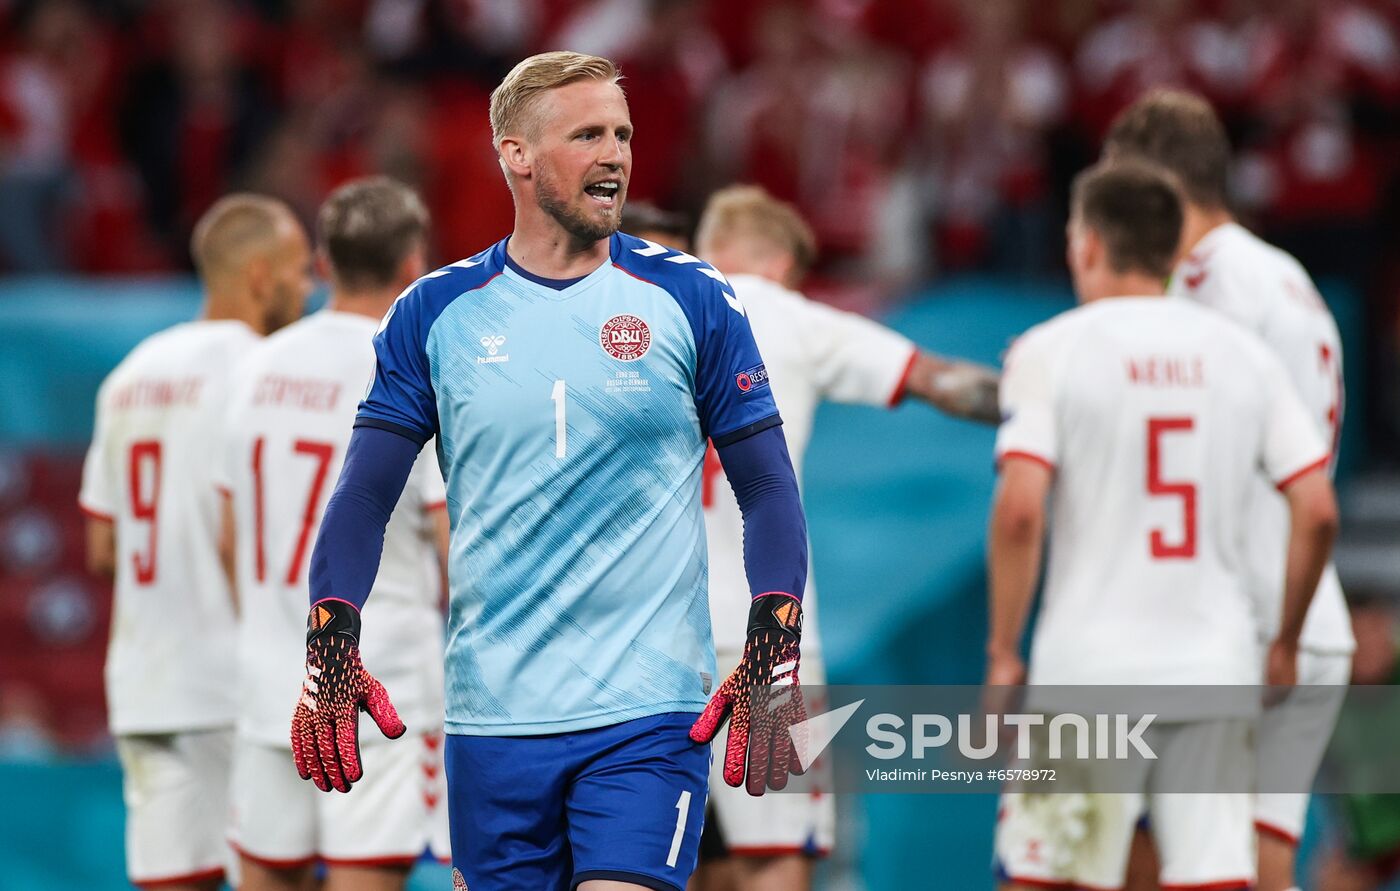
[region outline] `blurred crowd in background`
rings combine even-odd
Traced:
[[[1068,179],[1091,158],[1111,117],[1146,87],[1169,82],[1199,90],[1221,109],[1241,154],[1235,191],[1240,210],[1320,273],[1361,274],[1400,214],[1400,1],[1376,0],[773,0],[0,0],[0,270],[123,273],[188,268],[186,240],[191,223],[217,196],[234,187],[281,196],[308,217],[331,187],[353,175],[383,170],[421,187],[434,207],[443,258],[474,254],[510,229],[510,204],[494,162],[486,115],[488,92],[516,60],[543,49],[567,48],[610,56],[625,72],[637,137],[631,196],[693,213],[713,187],[736,180],[757,182],[801,207],[818,227],[829,273],[890,284],[968,269],[1032,275],[1060,270],[1058,245]]]
[[[351,176],[384,171],[419,187],[434,213],[436,260],[446,262],[477,252],[511,231],[511,201],[496,163],[487,116],[489,91],[516,61],[539,50],[565,48],[609,56],[622,66],[636,133],[630,197],[694,216],[711,190],[732,181],[753,182],[798,205],[817,229],[823,254],[815,289],[868,308],[940,276],[976,272],[1023,280],[1063,277],[1063,228],[1069,179],[1097,155],[1099,140],[1116,113],[1149,86],[1172,83],[1198,90],[1217,104],[1238,150],[1233,199],[1245,222],[1295,254],[1321,279],[1340,279],[1365,297],[1367,348],[1347,358],[1366,369],[1368,462],[1400,465],[1400,362],[1396,346],[1400,277],[1400,0],[334,0],[0,0],[0,274],[114,275],[187,272],[189,228],[216,197],[244,188],[283,198],[308,221],[330,189]],[[81,566],[74,463],[33,457],[0,460],[0,511],[8,505],[7,479],[23,477],[25,505],[53,501],[53,512],[9,516],[1,530],[11,579],[34,567]],[[99,647],[56,666],[43,696],[16,686],[0,698],[0,751],[25,751],[30,726],[78,751],[103,737]],[[0,622],[35,628],[36,648],[105,628],[105,599],[66,594],[47,574],[45,596],[0,598]],[[61,727],[43,712],[72,683]]]

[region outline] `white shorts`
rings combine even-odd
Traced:
[[[1318,686],[1311,697],[1306,690],[1296,692],[1281,704],[1268,710],[1262,721],[1258,757],[1262,771],[1270,758],[1270,741],[1283,740],[1283,750],[1279,754],[1292,776],[1310,781],[1315,775],[1331,738],[1350,678],[1352,657],[1347,654],[1324,654],[1301,651],[1299,656],[1298,679],[1299,686]],[[1310,795],[1306,793],[1265,792],[1255,795],[1255,824],[1258,831],[1296,845],[1303,833]],[[1299,702],[1298,693],[1305,697]]]
[[[760,797],[750,796],[745,789],[728,786],[722,777],[726,731],[722,730],[713,744],[710,777],[710,805],[728,856],[769,857],[796,854],[827,856],[834,845],[836,815],[833,795],[821,792],[803,793],[768,792]],[[819,653],[804,654],[799,669],[800,684],[812,690],[805,699],[809,715],[820,710],[820,688],[825,685],[824,663]],[[722,653],[717,661],[724,677],[738,663],[739,655]],[[820,772],[823,767],[820,757],[812,769]]]
[[[226,841],[229,778],[234,734],[231,728],[176,733],[118,735],[115,746],[123,769],[123,796],[127,810],[126,855],[128,877],[135,886],[196,882],[223,876],[232,856]]]
[[[298,775],[289,748],[272,746],[239,737],[235,745],[233,776],[233,815],[229,838],[236,850],[247,859],[273,869],[288,869],[321,860],[330,866],[385,866],[414,864],[427,849],[441,860],[450,856],[441,734],[409,734],[400,739],[360,743],[365,777],[347,793],[323,792]]]
[[[1186,770],[1199,759],[1203,744],[1215,747],[1224,742],[1247,757],[1251,721],[1172,724],[1150,728],[1145,737],[1160,759],[1142,776],[1141,791],[1127,792],[1006,793],[1002,797],[996,835],[996,861],[1005,881],[1038,887],[1078,887],[1098,891],[1123,887],[1134,832],[1142,815],[1146,812],[1161,861],[1160,882],[1163,889],[1185,888],[1246,889],[1254,886],[1255,866],[1251,795],[1236,793],[1177,793],[1152,791],[1153,777],[1162,765],[1180,764]]]

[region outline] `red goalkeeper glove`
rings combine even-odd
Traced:
[[[365,709],[387,738],[396,739],[406,731],[383,685],[363,667],[358,647],[361,621],[359,610],[346,601],[327,599],[313,604],[308,619],[306,668],[307,676],[292,719],[291,744],[295,764],[302,779],[310,779],[322,791],[336,790],[346,792],[363,777],[358,735],[360,708]]]
[[[805,770],[797,755],[791,728],[807,720],[798,678],[801,607],[798,598],[780,592],[756,596],[751,605],[746,646],[738,667],[722,684],[690,731],[690,738],[698,744],[713,741],[726,717],[730,719],[724,762],[723,778],[732,787],[745,785],[750,795],[761,796],[767,787],[777,791],[785,788],[790,774],[800,774]]]

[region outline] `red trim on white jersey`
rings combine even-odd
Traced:
[[[301,857],[286,859],[280,859],[261,856],[250,852],[237,843],[231,841],[230,846],[241,857],[266,868],[277,870],[284,870],[306,866],[315,863],[318,859],[314,854]]]
[[[999,455],[996,462],[998,469],[1008,459],[1015,458],[1028,460],[1041,465],[1052,472],[1056,470],[1055,464],[1042,456],[1027,451],[1019,450],[1009,450]]]
[[[418,861],[419,855],[392,855],[366,858],[343,859],[324,857],[320,858],[327,867],[352,867],[367,868],[393,866],[405,866],[410,867]]]
[[[425,513],[446,509],[447,505],[447,501],[443,499],[424,504],[423,509]]]
[[[1034,888],[1051,889],[1055,891],[1121,891],[1123,886],[1097,886],[1062,880],[1050,880],[1017,876],[1007,873],[1006,879],[1009,883],[1023,885]]]
[[[215,867],[202,871],[153,879],[131,879],[132,884],[142,889],[157,888],[181,884],[193,884],[223,878],[226,872],[223,867]]]
[[[1330,460],[1330,456],[1326,456],[1296,471],[1277,483],[1276,487],[1280,492],[1284,491],[1292,484],[1302,477],[1316,470],[1326,468]]]
[[[1221,881],[1192,884],[1161,884],[1162,891],[1249,891],[1253,886],[1253,881],[1248,879],[1233,879]]]
[[[1288,831],[1276,825],[1257,819],[1254,824],[1257,833],[1267,835],[1282,841],[1291,846],[1295,847],[1299,845],[1300,839]]]
[[[908,382],[919,354],[918,348],[914,347],[902,373],[887,403],[888,407],[893,408],[899,405],[906,395]]]
[[[111,515],[86,506],[79,503],[79,511],[88,518],[102,521],[110,523],[114,521],[114,517]]]

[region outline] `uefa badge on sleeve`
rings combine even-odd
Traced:
[[[600,344],[605,351],[614,358],[624,362],[636,361],[646,354],[651,344],[651,335],[649,327],[645,321],[635,315],[621,314],[614,316],[604,323],[600,331]]]

